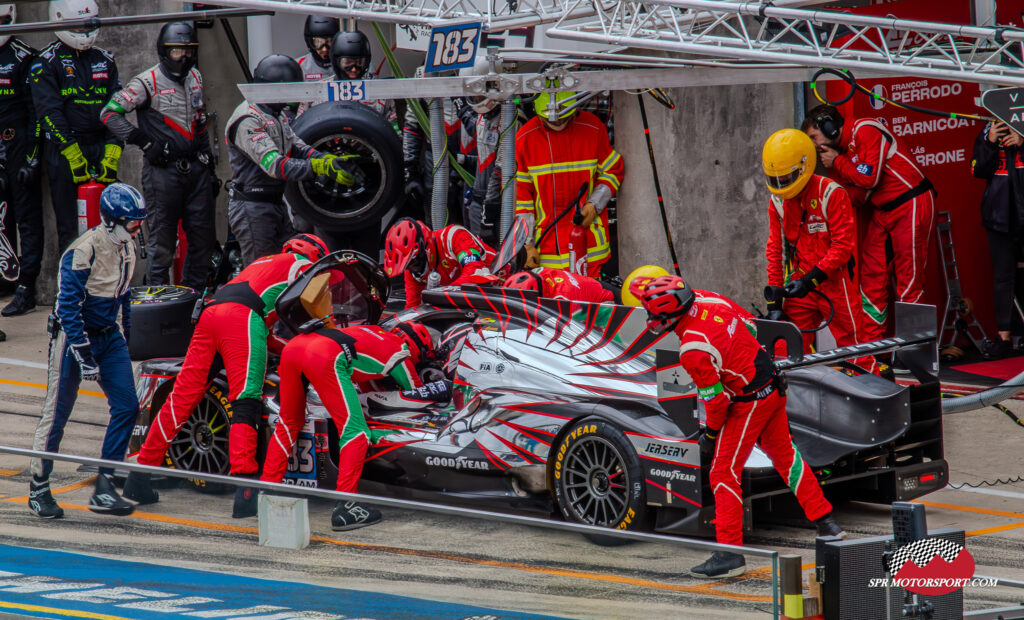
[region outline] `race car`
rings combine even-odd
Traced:
[[[696,442],[702,413],[693,383],[678,364],[678,339],[670,332],[657,336],[646,331],[643,308],[540,298],[530,291],[468,285],[425,291],[422,305],[384,321],[417,320],[439,334],[436,367],[427,370],[431,384],[418,395],[368,394],[365,413],[373,435],[360,486],[360,492],[505,511],[514,510],[607,527],[712,536],[713,502],[706,478],[711,463],[701,458]],[[765,345],[787,340],[792,357],[778,360],[789,381],[788,412],[796,444],[830,496],[882,503],[911,499],[943,487],[949,472],[943,456],[939,383],[933,375],[935,329],[919,329],[931,308],[904,304],[898,312],[913,329],[883,342],[802,357],[796,328],[786,323],[760,322],[758,332]],[[219,377],[168,453],[167,466],[216,473],[227,472],[227,421],[231,414],[223,380]],[[323,259],[290,286],[302,288],[319,273],[331,270],[337,319],[355,324],[366,319],[370,296],[382,292],[374,261],[341,251]],[[309,392],[306,429],[296,448],[286,480],[294,484],[333,487],[336,477],[337,433],[314,392]],[[179,359],[157,359],[142,363],[137,387],[143,406],[134,437],[136,450],[172,385]],[[755,450],[744,471],[745,501],[751,506],[789,501],[789,489],[763,454]],[[864,372],[843,360],[895,349],[920,378],[922,384],[908,388]],[[271,373],[266,382],[263,445],[271,435],[277,412],[276,380]]]

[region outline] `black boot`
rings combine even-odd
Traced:
[[[349,502],[339,501],[335,507],[332,516],[332,530],[337,531],[346,531],[378,523],[383,519],[380,511],[372,507],[355,502]]]
[[[245,518],[258,515],[258,490],[248,487],[238,486],[235,493],[233,507],[232,518]]]
[[[701,578],[714,578],[714,579],[738,576],[745,572],[745,560],[743,556],[735,553],[718,551],[714,553],[710,558],[703,563],[690,569],[690,575]]]
[[[814,521],[819,537],[838,537],[842,539],[847,539],[847,534],[833,519],[830,513]]]
[[[48,480],[36,481],[34,478],[30,483],[30,491],[28,505],[31,511],[41,518],[50,519],[63,518],[64,512],[55,501],[51,493]]]
[[[140,505],[147,505],[159,502],[159,493],[151,487],[151,474],[131,471],[128,476],[123,487],[123,496],[134,501]]]
[[[0,312],[0,316],[7,317],[23,315],[33,311],[37,308],[35,290],[25,285],[19,285],[15,291],[12,301],[5,306]]]
[[[100,473],[97,478],[94,494],[90,499],[88,506],[90,510],[96,513],[118,516],[126,516],[133,513],[135,505],[125,500],[118,494],[112,479],[108,474]]]

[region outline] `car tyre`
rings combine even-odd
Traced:
[[[573,522],[625,530],[641,530],[649,528],[643,469],[635,450],[622,431],[608,421],[593,416],[573,422],[553,449],[552,478],[556,503],[565,519]],[[604,545],[626,544],[623,540],[611,537],[587,535],[588,540]]]
[[[230,465],[228,450],[228,438],[231,414],[231,404],[227,397],[228,392],[227,387],[216,380],[207,390],[199,404],[189,417],[168,448],[165,458],[165,465],[178,470],[224,475],[229,475]],[[233,485],[211,482],[190,478],[185,482],[201,492],[215,494],[222,494],[234,490]]]

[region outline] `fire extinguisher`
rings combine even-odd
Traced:
[[[577,199],[575,213],[572,220],[573,224],[569,239],[568,247],[570,267],[570,272],[579,275],[588,276],[588,265],[587,256],[588,252],[587,235],[587,230],[583,225],[583,216]]]
[[[100,197],[105,187],[106,186],[94,180],[90,180],[89,182],[79,185],[77,202],[78,212],[78,232],[80,236],[87,230],[100,224],[101,220],[100,213]]]

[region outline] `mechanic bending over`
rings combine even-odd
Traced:
[[[792,441],[785,411],[786,401],[784,379],[776,374],[771,357],[759,344],[753,333],[751,314],[738,312],[736,304],[720,296],[716,299],[700,298],[678,276],[661,276],[641,282],[635,287],[648,314],[647,328],[657,335],[672,328],[680,339],[680,363],[695,383],[706,412],[706,424],[699,440],[702,460],[713,457],[709,479],[715,502],[716,541],[723,544],[742,545],[743,507],[741,477],[744,465],[755,444],[759,445],[795,494],[808,519],[814,521],[820,536],[847,536],[831,517],[832,507],[825,498],[812,470],[803,460]],[[740,554],[718,551],[703,563],[690,569],[692,575],[703,578],[719,578],[743,574],[746,560]]]
[[[214,199],[220,186],[213,169],[213,160],[206,122],[202,77],[195,67],[198,51],[198,41],[194,28],[185,22],[173,22],[163,26],[157,39],[158,64],[138,74],[113,96],[101,113],[102,122],[120,139],[141,149],[144,156],[142,183],[147,202],[148,252],[147,285],[167,285],[170,281],[169,271],[175,254],[179,221],[188,240],[181,284],[202,291],[208,277],[210,257],[216,243]],[[124,116],[131,111],[137,112],[138,128],[131,124]]]
[[[808,135],[796,129],[783,129],[772,134],[764,144],[762,155],[766,185],[771,194],[768,211],[769,233],[765,252],[767,263],[767,285],[764,292],[769,320],[790,320],[802,331],[804,353],[811,353],[815,334],[813,330],[831,315],[828,326],[839,347],[863,343],[864,318],[855,277],[856,228],[850,197],[839,184],[815,174],[816,147]],[[873,372],[876,364],[872,356],[857,361]]]
[[[533,102],[537,115],[520,128],[516,136],[516,215],[524,216],[531,232],[526,249],[526,267],[570,268],[568,247],[573,225],[573,214],[562,214],[571,206],[583,183],[588,184],[588,192],[581,210],[583,217],[582,226],[588,230],[587,273],[596,275],[611,256],[606,206],[621,184],[624,174],[624,163],[619,153],[612,148],[606,128],[596,116],[588,111],[565,108],[574,104],[577,93],[559,91],[553,98],[547,93],[540,93]]]
[[[288,103],[252,104],[244,100],[234,111],[227,124],[226,134],[232,170],[228,207],[228,219],[231,230],[239,242],[244,265],[248,265],[258,258],[273,253],[295,232],[283,199],[286,182],[306,180],[323,175],[336,184],[349,185],[357,184],[357,176],[347,170],[342,157],[322,153],[307,145],[293,133],[285,109]],[[302,82],[302,72],[297,63],[289,57],[275,53],[261,60],[253,74],[255,83]]]
[[[50,185],[58,239],[58,252],[62,253],[78,234],[77,186],[95,178],[101,184],[115,183],[123,144],[100,120],[100,112],[113,94],[122,88],[113,54],[94,46],[98,30],[75,29],[55,32],[58,39],[44,49],[30,68],[33,100],[45,139],[44,153]],[[52,0],[48,5],[49,20],[54,21],[100,17],[96,0]]]
[[[867,343],[885,338],[888,315],[890,269],[895,271],[896,297],[900,302],[918,303],[923,295],[929,244],[935,236],[936,217],[934,188],[890,130],[872,118],[857,119],[845,127],[843,118],[833,106],[820,105],[809,111],[801,126],[817,147],[821,161],[848,190],[868,190],[866,201],[872,212],[860,248],[860,290],[865,317],[862,338]],[[893,258],[887,257],[887,242],[892,244]]]
[[[542,268],[523,270],[513,274],[504,280],[502,287],[535,291],[542,297],[586,303],[619,303],[613,290],[607,288],[598,279],[571,273],[563,269]]]
[[[271,326],[277,319],[275,303],[287,285],[328,252],[322,240],[312,235],[300,234],[285,243],[280,253],[257,259],[216,292],[201,314],[171,393],[152,422],[150,430],[138,454],[138,463],[157,467],[162,463],[169,445],[202,399],[210,380],[215,374],[215,357],[219,355],[227,373],[231,415],[229,434],[230,475],[242,478],[255,478],[259,467],[256,458],[258,425],[263,413],[262,394],[267,364],[267,349]],[[150,474],[131,472],[124,486],[124,495],[143,505],[158,502],[158,493],[150,487]],[[252,488],[236,487],[232,517],[239,518],[254,516],[257,510],[256,493]]]
[[[103,190],[100,201],[102,224],[89,230],[73,242],[60,259],[57,296],[48,327],[50,337],[47,393],[33,443],[33,450],[57,452],[82,380],[97,381],[107,397],[110,414],[101,454],[102,459],[122,461],[139,411],[127,341],[130,336],[130,284],[136,261],[134,238],[141,228],[145,213],[145,203],[141,193],[129,185],[115,182]],[[36,458],[31,461],[32,478],[28,504],[31,511],[42,518],[60,518],[64,513],[52,497],[48,483],[54,461]],[[134,505],[119,497],[111,478],[112,470],[101,466],[89,505],[92,512],[122,516],[133,513]],[[121,317],[121,329],[117,322],[118,313]]]
[[[261,480],[278,483],[282,481],[299,432],[305,424],[307,386],[311,384],[334,421],[340,437],[339,468],[336,491],[356,493],[370,439],[370,431],[364,418],[355,384],[391,377],[403,391],[419,387],[421,383],[413,362],[424,354],[418,348],[411,354],[405,333],[397,328],[390,333],[375,325],[337,328],[332,313],[328,273],[316,274],[291,304],[300,303],[309,318],[299,329],[299,333],[284,346],[279,367],[281,408],[280,417],[268,449]],[[338,532],[378,523],[382,517],[379,510],[353,501],[338,501],[332,513],[332,529]]]
[[[395,277],[404,272],[406,296],[405,308],[412,308],[420,305],[422,291],[427,288],[431,274],[438,274],[437,286],[460,285],[490,275],[488,267],[497,253],[460,225],[450,225],[438,230],[431,230],[425,223],[409,218],[402,218],[388,230],[385,241],[385,258],[384,269],[389,277]]]

